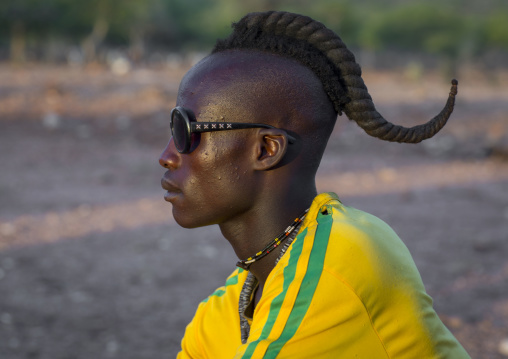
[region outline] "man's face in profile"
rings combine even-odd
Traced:
[[[198,135],[190,153],[183,154],[178,152],[172,138],[160,158],[161,165],[168,169],[162,180],[162,187],[167,190],[165,200],[173,204],[173,214],[176,221],[183,227],[190,228],[220,223],[249,209],[248,201],[249,197],[248,193],[254,194],[248,185],[248,177],[253,172],[249,168],[248,136],[250,129],[220,132],[206,132]],[[228,108],[225,97],[213,90],[220,81],[213,72],[201,72],[191,70],[184,79],[180,87],[177,104],[193,112],[198,122],[220,122],[226,120],[239,121]]]
[[[167,190],[166,200],[173,204],[173,214],[178,224],[188,228],[224,223],[247,212],[253,213],[260,210],[255,206],[267,207],[278,196],[294,197],[290,184],[305,178],[303,187],[315,192],[314,178],[336,114],[315,74],[295,60],[261,52],[244,50],[212,54],[193,67],[184,77],[180,85],[176,105],[189,111],[197,122],[211,122],[258,123],[273,126],[269,128],[253,128],[230,131],[201,133],[189,153],[178,153],[172,138],[161,156],[160,164],[168,170],[162,181],[163,188]]]

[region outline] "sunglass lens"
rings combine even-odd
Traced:
[[[185,142],[187,137],[186,132],[186,126],[185,121],[179,111],[174,111],[172,118],[172,129],[171,127],[173,139],[176,147],[179,151],[183,151],[185,148]]]

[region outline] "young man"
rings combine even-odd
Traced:
[[[467,354],[438,318],[408,250],[394,232],[378,218],[342,204],[334,193],[317,194],[314,178],[338,113],[344,112],[368,133],[384,140],[415,143],[434,135],[446,122],[453,109],[456,84],[455,80],[445,109],[427,124],[408,129],[388,123],[376,111],[361,77],[359,67],[339,37],[319,23],[307,17],[283,12],[251,13],[237,23],[231,36],[217,44],[212,54],[193,67],[183,78],[171,117],[172,137],[160,158],[160,164],[168,170],[162,180],[166,200],[172,203],[174,219],[183,227],[190,228],[217,224],[239,258],[238,267],[221,287],[201,303],[185,334],[178,358],[468,358]]]

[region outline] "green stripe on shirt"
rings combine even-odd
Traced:
[[[215,296],[221,297],[225,294],[226,288],[227,286],[232,285],[238,284],[238,276],[241,272],[245,271],[241,268],[239,268],[238,272],[227,280],[224,287],[219,288],[208,297],[201,302],[203,303],[207,302],[210,297]]]
[[[257,340],[250,343],[247,348],[242,358],[251,358],[259,342],[267,338],[271,331],[276,320],[290,284],[293,282],[295,275],[298,261],[302,252],[304,239],[307,233],[307,227],[303,232],[298,235],[296,240],[292,244],[288,264],[283,271],[283,288],[281,293],[274,298],[270,306],[270,309],[267,320],[263,328],[260,336]]]
[[[307,312],[316,290],[320,278],[322,273],[324,262],[330,234],[333,222],[331,215],[324,216],[320,214],[317,219],[318,223],[314,242],[309,259],[309,264],[293,308],[282,333],[279,338],[270,344],[264,357],[267,359],[276,357],[286,342],[293,337],[300,325]]]

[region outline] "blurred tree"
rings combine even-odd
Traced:
[[[395,48],[405,50],[423,50],[435,53],[452,54],[457,53],[457,48],[460,42],[464,28],[462,18],[454,13],[431,5],[423,4],[411,4],[390,10],[385,13],[379,13],[372,16],[372,21],[366,22],[362,36],[362,45],[375,49],[386,48]]]
[[[214,44],[216,38],[227,36],[231,24],[249,11],[284,10],[306,14],[324,23],[339,34],[349,47],[367,49],[366,53],[382,52],[388,49],[417,53],[436,53],[451,64],[459,58],[469,58],[496,49],[500,51],[508,51],[508,2],[504,0],[446,0],[414,0],[409,2],[405,0],[315,0],[311,3],[307,0],[215,0],[109,0],[76,1],[72,0],[1,0],[0,5],[0,46],[8,46],[11,60],[23,62],[27,55],[27,48],[32,50],[36,44],[42,52],[49,52],[51,42],[79,45],[88,61],[94,61],[101,48],[119,47],[128,48],[131,59],[135,61],[144,58],[145,48],[159,49],[163,52],[207,50]]]
[[[26,58],[26,47],[28,39],[45,35],[50,31],[50,24],[58,18],[59,14],[57,1],[53,0],[19,0],[17,1],[11,0],[0,2],[0,31],[10,36],[10,59],[15,62],[23,62]]]
[[[203,25],[203,19],[213,14],[214,3],[206,0],[158,0],[157,7],[159,10],[151,27],[149,33],[152,42],[158,45],[162,45],[168,50],[177,50],[183,48],[198,48],[203,46],[213,30]]]
[[[441,55],[443,68],[447,73],[456,62],[465,43],[466,25],[464,18],[456,13],[443,7],[437,7],[431,4],[417,3],[409,4],[370,15],[370,20],[366,22],[360,36],[360,44],[364,47],[376,51],[387,49],[417,53],[423,52]]]
[[[60,31],[65,33],[68,38],[81,39],[81,45],[86,61],[95,61],[97,54],[97,50],[106,39],[113,44],[132,44],[138,53],[143,51],[143,35],[150,22],[150,11],[157,0],[89,0],[85,2],[78,2],[71,0],[58,0],[66,13],[59,21],[57,25]],[[137,54],[137,58],[143,54]]]
[[[486,21],[485,28],[485,39],[487,47],[491,47],[503,49],[508,51],[508,11],[506,12],[499,12],[490,16]]]
[[[299,12],[307,14],[311,17],[323,22],[326,26],[335,31],[346,43],[348,47],[357,47],[359,44],[359,35],[364,23],[364,16],[360,12],[361,8],[355,5],[350,1],[344,0],[340,1],[332,0],[324,0],[315,3],[313,7],[308,7],[307,1],[299,1],[302,3],[298,8]]]

